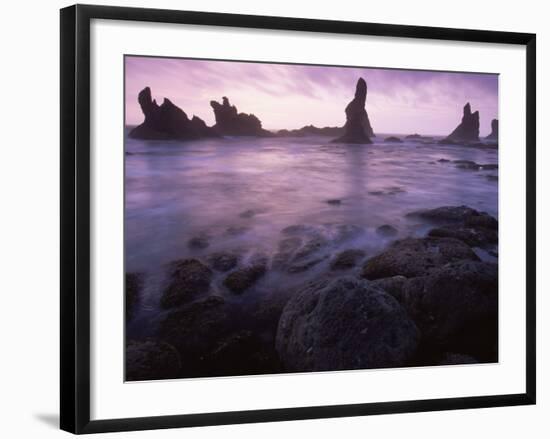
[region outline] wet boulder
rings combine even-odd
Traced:
[[[443,237],[454,238],[464,242],[468,245],[474,247],[484,247],[498,243],[498,232],[493,229],[482,227],[468,227],[458,224],[453,224],[432,229],[428,232],[428,236],[435,237]]]
[[[168,273],[168,284],[164,290],[161,299],[161,307],[166,308],[175,307],[192,300],[200,295],[208,292],[212,278],[213,272],[205,265],[196,259],[186,259],[172,262],[169,266]]]
[[[378,279],[372,282],[373,285],[383,290],[394,297],[400,304],[404,304],[403,291],[404,287],[408,279],[404,276],[398,275],[390,277]]]
[[[422,209],[411,212],[406,215],[409,217],[415,217],[436,222],[443,222],[443,223],[464,221],[468,218],[479,215],[479,212],[465,205],[459,206],[446,206],[430,209]]]
[[[460,223],[467,227],[483,227],[494,230],[498,230],[498,221],[486,212],[481,212],[464,205],[459,206],[446,206],[430,209],[422,209],[410,212],[405,216],[413,218],[418,218],[439,224],[451,224]]]
[[[458,352],[474,356],[482,361],[494,361],[497,357],[498,331],[498,265],[486,262],[468,261],[461,261],[448,264],[433,271],[426,276],[408,280],[403,289],[403,303],[411,316],[422,333],[423,340],[435,350],[443,352]]]
[[[204,361],[206,374],[214,376],[245,375],[272,373],[280,372],[280,366],[277,354],[273,346],[266,343],[259,337],[251,331],[247,330],[242,330],[231,334],[221,339],[210,353],[205,356]]]
[[[253,261],[252,263],[236,270],[228,274],[223,283],[230,291],[236,294],[241,294],[256,283],[260,278],[264,276],[267,270],[267,264],[263,261]]]
[[[169,344],[152,338],[137,341],[133,340],[129,341],[126,347],[125,372],[126,380],[131,381],[139,381],[176,378],[179,375],[182,365],[180,356],[177,350]]]
[[[203,358],[231,331],[235,329],[235,325],[240,321],[237,311],[221,297],[217,296],[210,297],[188,304],[177,310],[170,313],[160,322],[158,332],[160,338],[175,347],[185,362],[185,369],[186,373],[204,372]]]
[[[140,295],[142,287],[143,287],[144,275],[143,273],[126,273],[125,278],[125,293],[126,297],[125,302],[125,312],[126,320],[128,321],[132,319],[135,313],[135,309],[140,299]]]
[[[326,280],[310,283],[290,299],[283,311],[277,331],[276,346],[285,371],[296,372],[395,367],[407,365],[415,353],[419,339],[418,330],[405,311],[393,297],[366,281],[350,277],[345,277],[333,280]]]
[[[330,267],[333,270],[346,270],[354,267],[364,258],[366,254],[363,250],[357,249],[347,249],[337,254],[331,262]]]
[[[447,263],[462,260],[479,260],[478,256],[463,242],[453,238],[441,238],[427,237],[425,238],[409,238],[393,242],[386,250],[370,259],[364,264],[361,276],[366,279],[373,280],[400,275],[407,277],[413,277],[426,275],[433,269]]]
[[[483,228],[498,231],[498,221],[493,217],[485,213],[481,213],[479,214],[470,216],[464,219],[464,224],[466,227]]]

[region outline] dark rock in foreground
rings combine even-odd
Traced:
[[[170,264],[168,273],[169,281],[168,286],[164,289],[160,304],[165,308],[175,307],[194,299],[201,294],[208,292],[213,274],[211,270],[199,261],[195,259],[184,259],[186,260],[176,261]]]
[[[214,111],[216,123],[213,128],[221,135],[238,136],[272,136],[272,133],[262,128],[262,123],[254,114],[238,113],[237,109],[234,105],[230,105],[229,101],[227,97],[222,97],[222,105],[214,100],[209,103]]]
[[[421,218],[441,225],[429,231],[428,235],[432,237],[449,238],[454,238],[462,241],[470,246],[483,247],[496,244],[498,241],[498,221],[487,213],[478,211],[469,207],[464,206],[445,206],[433,209],[423,209],[409,213],[407,216]]]
[[[179,354],[175,348],[167,343],[152,339],[147,339],[143,341],[129,341],[126,348],[126,366],[125,373],[127,381],[138,381],[164,379],[176,378],[180,372],[181,366],[181,360]]]
[[[253,285],[266,273],[267,267],[265,262],[256,262],[232,272],[226,277],[223,283],[229,290],[236,294],[240,294],[242,293]]]
[[[351,143],[368,144],[372,143],[370,139],[374,134],[365,107],[367,92],[367,85],[364,79],[360,78],[357,83],[354,99],[348,104],[345,110],[346,118],[346,122],[344,128],[345,132],[343,136],[333,140],[333,142],[344,143]]]
[[[285,307],[279,323],[276,341],[276,347],[285,370],[291,372],[341,370],[407,366],[415,353],[419,339],[419,333],[415,325],[401,306],[395,299],[383,291],[371,285],[366,281],[349,277],[345,277],[331,281],[321,281],[310,284],[291,298]]]
[[[378,287],[394,297],[399,303],[404,304],[403,289],[407,280],[406,276],[398,275],[395,276],[378,279],[371,282],[374,286]]]
[[[312,125],[308,125],[303,127],[299,129],[289,130],[284,129],[277,132],[276,135],[282,137],[296,137],[319,136],[336,136],[344,134],[344,127],[324,127],[320,128]]]
[[[463,354],[451,353],[446,353],[441,360],[438,365],[450,365],[471,364],[475,364],[480,361],[468,355]]]
[[[498,268],[496,264],[472,261],[459,261],[441,267],[426,276],[407,281],[403,290],[403,304],[422,333],[423,341],[431,345],[433,350],[446,352],[459,352],[472,355],[482,361],[496,361],[498,337]]]
[[[231,307],[227,305],[224,299],[218,296],[211,296],[205,299],[191,303],[178,310],[172,312],[159,324],[159,334],[161,338],[176,348],[186,363],[185,367],[189,370],[200,369],[202,358],[214,349],[217,344],[233,327],[238,318],[232,311]]]
[[[412,212],[406,215],[408,216],[421,218],[437,224],[443,225],[429,231],[429,236],[455,238],[460,240],[473,247],[483,247],[498,243],[498,221],[487,213],[478,211],[467,206],[445,206],[432,209],[423,209]]]
[[[438,223],[443,223],[464,222],[467,226],[480,225],[494,229],[498,228],[498,221],[486,213],[478,211],[465,205],[460,206],[444,206],[432,209],[422,209],[411,212],[406,215],[408,217],[416,217],[431,221]]]
[[[491,122],[491,133],[487,136],[486,137],[487,140],[496,140],[498,141],[499,132],[499,128],[498,119],[493,119]]]
[[[428,236],[435,237],[445,237],[458,239],[470,246],[475,247],[483,247],[489,245],[498,244],[498,233],[496,230],[480,226],[481,227],[467,227],[460,224],[452,224],[450,225],[442,226],[429,231]]]
[[[209,137],[217,137],[218,135],[213,129],[207,126],[203,120],[195,116],[190,120],[186,113],[166,98],[160,106],[152,99],[150,87],[146,87],[138,94],[138,100],[145,118],[144,122],[130,131],[129,136],[132,138],[148,140],[194,140]]]
[[[363,250],[357,249],[349,249],[343,251],[336,255],[330,265],[332,270],[344,270],[349,269],[354,267],[364,258],[366,254]]]
[[[205,356],[204,361],[207,374],[216,376],[225,375],[243,375],[276,373],[281,371],[278,356],[273,346],[270,346],[265,343],[255,334],[248,330],[241,330],[227,336],[220,340],[212,352]]]
[[[479,119],[479,111],[471,112],[471,108],[469,102],[464,106],[463,115],[461,122],[449,136],[441,141],[440,143],[458,142],[466,142],[479,141],[479,128],[480,124]]]
[[[135,308],[140,299],[140,294],[143,284],[144,277],[143,273],[126,273],[125,278],[125,291],[126,295],[125,304],[125,316],[127,321],[131,320],[135,313]]]
[[[426,275],[433,269],[450,262],[462,260],[479,260],[478,256],[463,242],[452,238],[438,238],[429,237],[425,238],[411,238],[395,241],[382,253],[370,259],[364,264],[361,277],[372,280],[400,275],[407,277],[413,277]]]

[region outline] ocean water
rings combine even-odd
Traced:
[[[498,150],[451,145],[428,144],[404,139],[403,143],[383,143],[384,135],[380,135],[372,145],[348,145],[331,143],[328,137],[282,138],[236,138],[212,139],[189,142],[127,140],[125,163],[125,258],[126,272],[145,272],[147,276],[139,312],[129,328],[130,334],[148,334],[161,313],[158,306],[167,265],[170,261],[192,257],[203,259],[217,251],[234,251],[242,255],[242,261],[262,255],[272,260],[281,240],[289,236],[289,227],[307,237],[322,237],[325,244],[314,256],[321,261],[301,273],[290,273],[273,269],[252,288],[238,297],[223,288],[223,274],[216,274],[212,292],[236,301],[251,302],[292,289],[295,285],[319,276],[328,270],[331,258],[339,251],[359,247],[372,256],[397,238],[426,235],[430,225],[404,216],[415,209],[463,204],[498,217],[498,170],[470,170],[458,168],[454,160],[470,160],[480,164],[498,164]],[[387,223],[398,230],[397,236],[383,237],[375,229]],[[209,247],[193,249],[188,241],[199,236]]]

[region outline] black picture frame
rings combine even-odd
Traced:
[[[60,17],[60,70],[61,110],[60,115],[61,147],[61,273],[60,427],[75,434],[184,427],[341,417],[536,404],[536,323],[535,319],[536,197],[535,176],[536,144],[536,39],[535,34],[337,21],[309,19],[102,6],[76,5],[62,9]],[[526,264],[527,272],[526,295],[526,392],[518,394],[323,406],[229,412],[173,415],[120,419],[90,420],[90,143],[90,22],[94,19],[153,22],[328,33],[511,44],[526,46],[526,123],[527,197]]]

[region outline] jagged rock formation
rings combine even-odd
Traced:
[[[139,139],[150,140],[192,140],[207,137],[218,137],[216,131],[206,125],[203,120],[195,116],[190,120],[185,112],[166,98],[160,106],[152,99],[150,87],[146,87],[138,94],[138,100],[145,118],[144,122],[140,125],[134,128],[129,134],[130,137]]]
[[[238,113],[237,109],[234,105],[230,105],[229,101],[227,97],[223,97],[222,104],[213,100],[209,103],[213,109],[215,115],[216,123],[213,128],[221,135],[240,136],[271,136],[272,133],[262,128],[261,121],[253,114]]]
[[[493,119],[491,123],[491,133],[485,138],[488,140],[498,140],[499,127],[498,120],[499,119]]]
[[[345,110],[346,118],[346,123],[344,127],[345,132],[343,136],[333,140],[333,142],[350,143],[372,143],[370,139],[374,134],[365,107],[367,91],[367,84],[363,78],[359,78],[356,86],[355,97],[347,106]]]
[[[324,127],[320,128],[313,125],[308,125],[298,129],[289,130],[285,129],[279,130],[275,135],[282,137],[295,137],[318,136],[334,136],[343,135],[345,131],[343,127]]]
[[[470,103],[468,103],[464,106],[463,115],[461,122],[449,136],[441,141],[444,142],[462,142],[479,141],[479,128],[480,124],[479,119],[479,111],[472,113]]]

